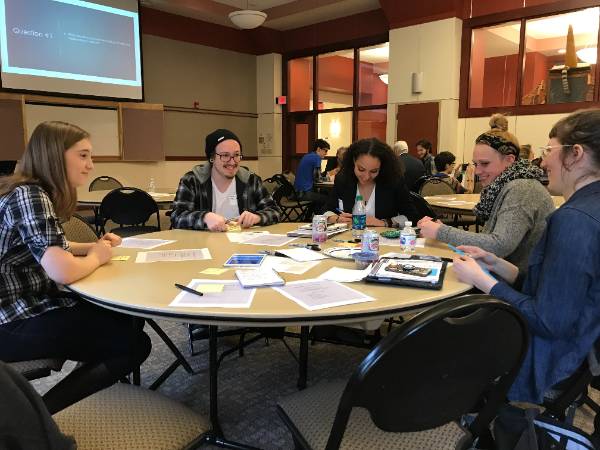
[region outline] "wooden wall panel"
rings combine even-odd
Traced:
[[[163,110],[162,105],[139,105],[139,107],[126,106],[122,105],[121,110],[122,156],[124,161],[159,161],[165,159],[163,144]]]
[[[439,102],[429,102],[427,103],[418,103],[398,105],[397,118],[397,131],[396,140],[405,140],[408,144],[410,153],[416,156],[415,148],[416,142],[422,139],[429,140],[432,144],[432,154],[437,154],[439,113]]]
[[[16,96],[9,95],[0,97],[0,134],[1,138],[0,151],[0,160],[19,160],[25,149],[25,129],[23,112],[24,104],[22,96]]]

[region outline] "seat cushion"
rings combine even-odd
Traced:
[[[13,362],[7,363],[9,366],[29,380],[31,380],[49,375],[51,370],[60,371],[65,361],[64,359],[49,359],[41,359]]]
[[[383,432],[373,423],[367,410],[363,408],[353,408],[340,448],[345,450],[354,449],[359,449],[446,450],[454,450],[469,438],[469,433],[453,422],[437,428],[420,432],[400,433]],[[292,423],[308,444],[312,450],[320,450],[325,448],[333,423],[341,396],[346,385],[346,380],[328,383],[323,383],[311,388],[295,393],[279,402],[279,412],[284,416],[284,420]],[[398,399],[398,407],[402,408],[401,399]]]
[[[79,450],[103,450],[107,449],[140,450],[178,449],[183,448],[209,429],[208,421],[187,407],[156,392],[127,384],[119,383],[92,395],[57,413],[53,417],[63,433],[74,437]]]

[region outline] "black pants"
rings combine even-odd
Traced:
[[[109,386],[139,366],[148,357],[151,347],[150,339],[143,329],[143,320],[135,324],[131,317],[102,308],[82,300],[73,307],[55,309],[35,317],[16,321],[0,326],[0,360],[8,362],[42,358],[59,358],[77,361],[84,363],[54,387],[44,398],[51,414],[105,387]]]
[[[299,191],[298,194],[298,199],[305,201],[311,201],[310,212],[307,214],[307,218],[309,221],[313,214],[323,214],[328,198],[328,196],[317,192],[311,191]]]

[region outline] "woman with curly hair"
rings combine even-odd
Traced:
[[[407,219],[414,221],[418,218],[418,214],[411,201],[403,176],[399,160],[388,145],[374,138],[359,140],[351,145],[345,155],[340,173],[336,176],[333,190],[328,200],[326,214],[329,223],[341,222],[350,223],[352,219],[352,210],[357,196],[361,195],[365,202],[367,214],[367,226],[387,226],[402,225]]]

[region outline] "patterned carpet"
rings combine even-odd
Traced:
[[[289,433],[276,412],[277,399],[295,392],[298,373],[298,365],[280,340],[271,340],[267,347],[263,339],[246,348],[245,356],[240,358],[235,354],[229,356],[222,364],[219,373],[219,416],[226,438],[264,449],[293,449],[293,443]],[[196,341],[194,347],[202,353],[193,357],[189,356],[186,325],[174,322],[157,321],[187,358],[193,368],[201,372],[191,376],[180,366],[158,390],[162,393],[187,405],[208,418],[208,342]],[[368,351],[351,347],[317,344],[309,348],[308,385],[340,378],[348,378]],[[153,351],[141,369],[143,386],[148,386],[173,360],[172,354],[153,330],[146,326],[146,330],[153,340]],[[68,362],[60,374],[34,381],[34,386],[42,394],[73,368],[74,363]],[[237,340],[233,337],[220,339],[220,350],[226,349]],[[285,338],[291,348],[298,351],[299,339]]]
[[[219,411],[222,428],[228,439],[265,449],[293,449],[293,443],[289,433],[276,412],[277,400],[296,391],[298,366],[281,341],[272,339],[267,347],[261,339],[247,348],[244,357],[240,358],[235,354],[228,357],[223,363],[219,372]],[[160,325],[184,354],[194,369],[201,372],[191,376],[180,366],[158,390],[162,393],[187,405],[208,418],[208,362],[207,341],[197,341],[195,345],[200,354],[193,357],[189,356],[186,325],[174,322],[158,321]],[[308,386],[340,378],[347,379],[368,351],[351,347],[319,343],[309,348]],[[142,367],[142,384],[147,387],[173,360],[172,354],[151,328],[145,327],[153,342],[152,353]],[[68,361],[61,373],[33,382],[38,392],[43,393],[74,367],[74,363]],[[589,433],[593,428],[593,415],[587,406],[578,411],[574,424]],[[219,339],[220,351],[235,343],[236,337]],[[297,350],[299,341],[293,338],[285,338],[293,350]],[[600,404],[600,392],[592,390],[592,398]]]

